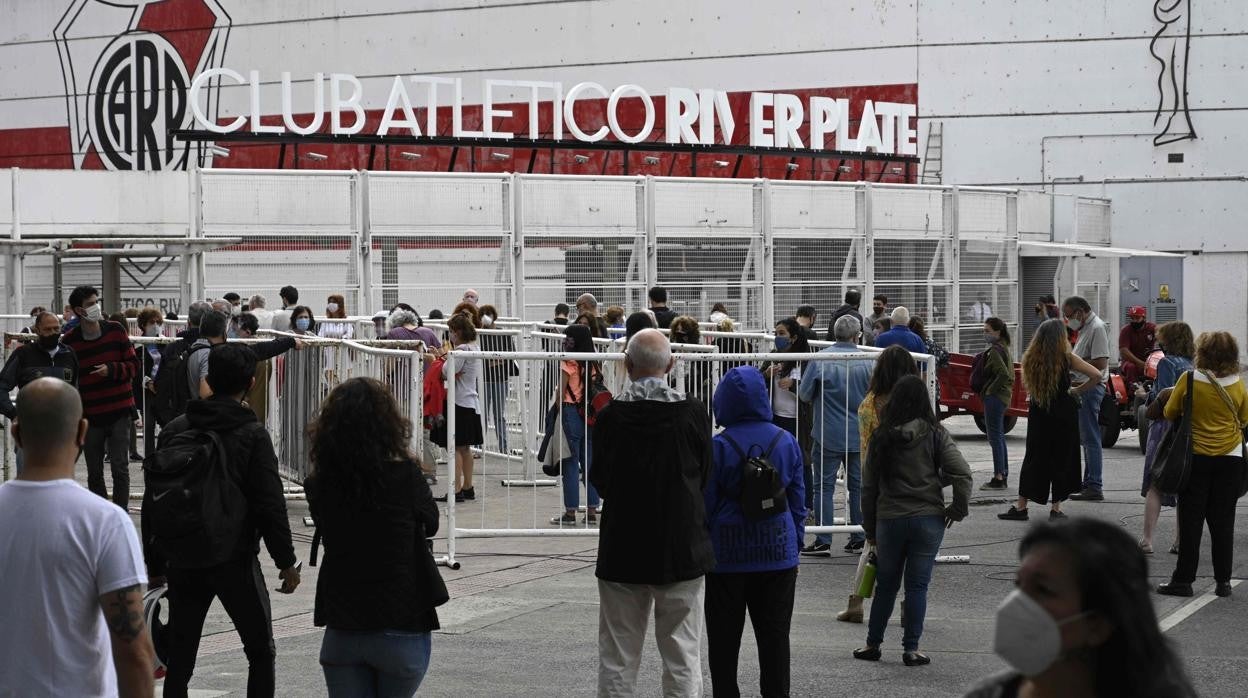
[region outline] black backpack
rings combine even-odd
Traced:
[[[195,429],[189,429],[170,435],[143,465],[145,490],[143,510],[148,523],[149,540],[172,567],[187,569],[205,568],[227,561],[235,551],[247,521],[247,504],[244,494],[229,469],[225,447],[217,432]]]
[[[779,473],[770,462],[770,456],[775,447],[787,432],[779,429],[764,453],[753,457],[725,432],[721,434],[725,439],[741,457],[741,482],[736,496],[746,520],[759,521],[788,511],[786,492]],[[750,451],[756,447],[751,444]]]
[[[163,427],[185,412],[187,403],[192,399],[189,383],[187,360],[195,352],[210,347],[200,346],[190,346],[181,341],[170,345],[162,357],[160,367],[154,380],[155,394],[153,401],[155,417],[158,425]]]

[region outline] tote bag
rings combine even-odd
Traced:
[[[1192,394],[1194,390],[1193,374],[1189,371],[1187,375],[1183,411],[1178,421],[1171,425],[1158,449],[1153,463],[1152,482],[1162,494],[1180,494],[1186,487],[1190,476],[1191,466],[1192,431]]]

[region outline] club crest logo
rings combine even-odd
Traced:
[[[231,25],[230,17],[216,0],[73,0],[54,30],[63,73],[74,165],[76,169],[139,170],[186,169],[189,157],[199,157],[198,146],[174,140],[173,131],[193,126],[186,90],[197,73],[222,65]],[[205,90],[207,115],[217,115],[218,86],[214,83]],[[111,38],[100,40],[101,26],[112,30]]]

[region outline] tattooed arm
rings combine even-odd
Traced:
[[[119,695],[125,698],[151,698],[154,694],[154,678],[155,654],[143,612],[143,585],[134,585],[102,594],[99,598],[105,620],[110,632],[113,659],[118,679]]]

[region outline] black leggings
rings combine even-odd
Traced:
[[[1180,493],[1177,514],[1179,530],[1179,557],[1172,578],[1173,583],[1190,584],[1195,581],[1199,560],[1202,535],[1206,522],[1210,532],[1214,578],[1218,582],[1229,582],[1232,571],[1234,528],[1238,492],[1245,476],[1245,462],[1241,456],[1215,456],[1193,455],[1190,478],[1186,489]]]

